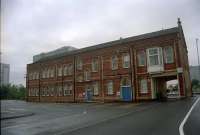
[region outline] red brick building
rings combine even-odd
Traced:
[[[163,30],[127,38],[117,40],[81,49],[75,50],[65,53],[48,57],[45,57],[37,61],[27,65],[27,101],[44,102],[71,102],[94,101],[100,101],[104,102],[115,101],[130,101],[151,100],[156,99],[159,92],[162,95],[166,95],[166,81],[177,79],[178,81],[178,95],[180,98],[188,96],[191,96],[191,85],[190,81],[187,48],[180,20],[178,20],[178,27]]]

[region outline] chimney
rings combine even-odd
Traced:
[[[181,26],[181,22],[179,17],[177,23],[179,27]]]

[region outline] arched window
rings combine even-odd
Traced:
[[[131,80],[127,77],[125,77],[121,79],[121,86],[130,86],[131,84]]]

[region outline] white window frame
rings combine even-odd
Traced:
[[[83,76],[82,75],[78,75],[77,78],[77,82],[83,82]]]
[[[167,64],[175,63],[174,62],[174,50],[172,46],[168,46],[164,48],[165,62]],[[165,49],[169,49],[170,47],[171,55],[170,53],[171,56],[169,57],[172,57],[170,62],[168,58],[169,54],[167,54],[167,50]]]
[[[108,83],[107,81],[107,95],[113,95],[114,93],[113,88],[114,84],[113,86],[113,81],[109,81]]]
[[[118,56],[117,55],[113,55],[111,58],[111,69],[114,70],[118,69]],[[116,64],[116,65],[115,66],[115,64]]]
[[[65,65],[63,67],[63,75],[66,76],[68,75],[68,67],[69,66]]]
[[[58,92],[58,96],[62,96],[63,94],[62,87],[63,86],[59,85],[57,87]]]
[[[67,96],[72,95],[72,91],[73,87],[72,89],[72,84],[67,84],[65,85],[64,86],[64,96]]]
[[[160,47],[155,47],[157,48],[149,48],[148,51],[148,56],[149,60],[148,63],[149,61],[149,66],[155,66],[163,64],[162,63],[162,58],[160,57],[161,53],[160,49],[161,51]],[[152,64],[150,58],[150,57],[154,57],[157,56],[158,62],[158,64]],[[150,54],[151,49],[152,50],[156,50],[158,52],[154,54]]]
[[[129,53],[126,53],[122,55],[123,63],[123,68],[129,68],[130,66],[130,57]],[[126,64],[127,64],[127,65],[126,66]]]
[[[140,93],[143,94],[147,94],[148,92],[148,83],[147,79],[140,79]]]

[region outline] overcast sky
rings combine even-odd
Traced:
[[[177,26],[177,18],[180,17],[181,19],[189,53],[189,61],[190,65],[197,65],[197,60],[195,44],[195,38],[200,38],[200,0],[123,0],[1,0],[1,44],[2,58],[3,62],[10,64],[10,79],[11,83],[19,84],[20,83],[25,84],[26,64],[31,63],[33,55],[43,52],[50,51],[63,46],[64,45],[69,45],[78,48],[94,45],[100,43],[118,39],[121,37],[128,37],[146,33]]]

